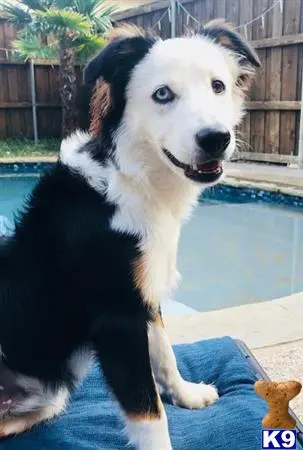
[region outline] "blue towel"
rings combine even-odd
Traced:
[[[185,379],[197,382],[216,383],[221,399],[210,407],[202,410],[187,410],[166,404],[170,433],[174,450],[261,450],[261,421],[266,412],[266,404],[254,392],[255,375],[231,338],[221,338],[185,345],[179,345],[174,348],[181,373]],[[123,431],[123,423],[119,415],[118,406],[106,388],[104,379],[100,380],[100,371],[95,365],[83,384],[74,394],[70,405],[65,414],[48,424],[40,426],[25,434],[4,442],[1,447],[7,450],[113,450],[126,448],[127,441]]]

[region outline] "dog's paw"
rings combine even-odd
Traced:
[[[197,384],[189,382],[183,380],[178,391],[173,393],[172,398],[173,403],[184,408],[191,409],[200,409],[204,407],[208,406],[215,402],[219,397],[218,392],[215,386],[211,385],[207,385],[203,383]]]

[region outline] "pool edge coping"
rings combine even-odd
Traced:
[[[29,164],[50,163],[55,163],[58,159],[58,157],[54,156],[43,156],[37,157],[39,156],[28,157],[24,157],[20,156],[18,157],[0,157],[0,165],[3,164],[24,164],[31,163]]]
[[[264,182],[263,180],[257,181],[246,180],[241,177],[227,176],[221,181],[221,184],[238,188],[243,188],[254,189],[267,192],[280,193],[284,195],[300,197],[303,198],[303,189],[289,185],[272,182]]]
[[[283,194],[289,196],[294,196],[303,198],[303,187],[294,186],[288,183],[279,181],[277,182],[274,181],[266,182],[261,176],[259,180],[252,180],[242,175],[229,175],[227,170],[226,176],[219,183],[223,185],[239,188],[257,189],[256,190]],[[26,157],[4,158],[0,158],[0,164],[10,165],[19,164],[55,164],[58,158],[53,156],[47,156],[43,157]]]
[[[237,306],[206,312],[199,312],[178,316],[168,315],[164,316],[164,321],[168,330],[171,339],[173,343],[185,343],[205,339],[228,335],[245,341],[248,346],[253,349],[263,348],[303,339],[303,291],[286,297],[256,303]]]

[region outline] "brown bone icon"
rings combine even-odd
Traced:
[[[296,427],[296,421],[289,413],[289,402],[300,393],[302,387],[301,383],[294,381],[277,382],[265,381],[258,381],[254,384],[255,392],[267,402],[269,407],[267,415],[263,418],[262,425],[264,428],[277,429],[292,429]]]

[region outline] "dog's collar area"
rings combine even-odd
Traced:
[[[216,160],[211,161],[204,164],[189,165],[181,162],[173,155],[166,149],[162,149],[164,153],[171,162],[177,167],[183,169],[186,177],[194,181],[202,183],[210,183],[214,182],[219,179],[223,172],[222,161]]]

